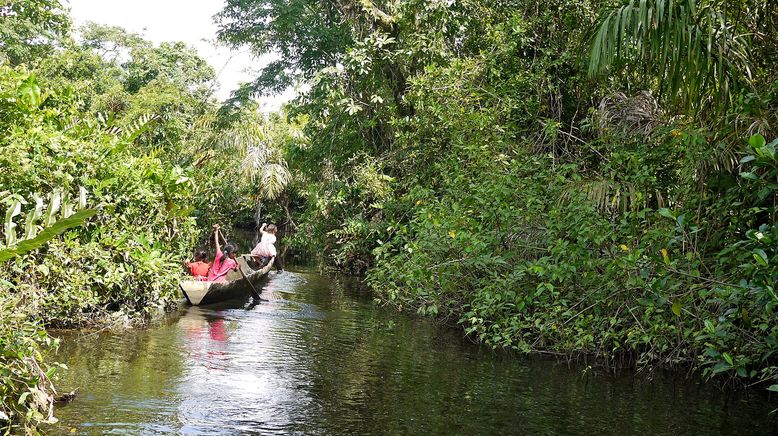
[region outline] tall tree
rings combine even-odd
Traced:
[[[312,0],[228,0],[226,6],[215,18],[220,27],[218,39],[234,47],[249,47],[257,55],[275,55],[276,59],[269,63],[254,82],[246,86],[244,92],[257,94],[279,92],[305,77],[309,77],[322,68],[336,65],[351,42],[350,29],[343,20],[341,2]]]
[[[0,0],[0,54],[0,58],[4,57],[13,65],[38,59],[51,52],[54,46],[58,45],[61,40],[67,36],[71,23],[70,19],[59,0]]]
[[[103,57],[106,61],[122,67],[125,72],[123,80],[126,90],[131,93],[135,93],[154,80],[164,80],[174,84],[182,90],[196,90],[208,87],[215,78],[215,71],[194,49],[181,42],[164,42],[156,46],[141,36],[119,27],[88,23],[81,30],[83,47],[91,50]]]

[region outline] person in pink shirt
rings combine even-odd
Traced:
[[[216,254],[211,268],[208,275],[207,281],[223,282],[227,282],[226,275],[232,270],[237,270],[238,264],[236,260],[235,261],[237,248],[225,240],[224,252],[222,252],[219,240],[219,225],[214,225],[214,236],[216,248]]]

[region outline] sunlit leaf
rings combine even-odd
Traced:
[[[765,146],[766,142],[766,140],[763,135],[758,134],[754,135],[749,138],[749,145],[755,149],[761,148]]]
[[[21,213],[21,202],[17,201],[12,203],[8,210],[7,209],[4,225],[4,230],[6,237],[6,246],[10,246],[14,244],[16,240],[16,225],[13,220],[17,216]]]
[[[32,74],[19,86],[18,93],[21,101],[23,101],[28,107],[37,108],[41,103],[41,90],[37,82],[36,75]]]
[[[665,263],[668,264],[670,263],[670,259],[669,257],[668,250],[663,248],[663,249],[660,250],[660,252]]]

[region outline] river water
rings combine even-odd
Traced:
[[[239,302],[219,307],[185,307],[151,328],[120,333],[60,333],[63,340],[56,360],[69,365],[58,383],[60,393],[79,388],[76,400],[56,410],[60,423],[47,431],[53,434],[415,434],[651,434],[776,434],[778,423],[769,414],[778,404],[759,393],[746,397],[699,385],[696,376],[684,378],[656,375],[650,380],[627,372],[613,375],[549,360],[523,358],[478,347],[462,338],[461,332],[375,306],[369,294],[350,278],[326,277],[303,269],[276,275],[274,271],[264,285],[263,296],[271,301],[255,305]]]

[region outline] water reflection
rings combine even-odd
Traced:
[[[156,328],[119,335],[66,336],[59,358],[71,367],[60,384],[62,390],[81,387],[80,396],[70,405],[57,410],[61,423],[55,431],[88,434],[112,432],[138,434],[441,434],[771,434],[777,426],[766,413],[778,406],[762,397],[747,399],[723,395],[711,388],[662,376],[649,381],[628,374],[582,376],[581,369],[543,360],[522,360],[465,343],[458,332],[371,306],[370,297],[353,281],[343,278],[331,279],[303,272],[271,275],[262,292],[268,302],[189,308]]]

